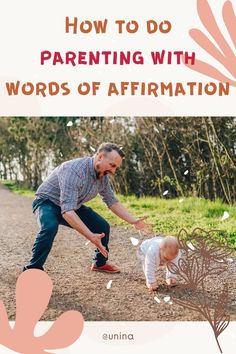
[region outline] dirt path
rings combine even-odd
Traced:
[[[90,245],[85,245],[86,239],[79,235],[74,231],[61,226],[50,255],[46,264],[46,270],[54,282],[53,294],[49,306],[42,320],[54,320],[63,311],[75,309],[81,311],[86,321],[116,321],[135,320],[139,321],[160,320],[168,321],[175,320],[203,320],[199,315],[174,304],[164,303],[163,298],[167,295],[172,296],[176,290],[170,290],[163,283],[159,288],[158,292],[150,294],[145,287],[145,283],[140,264],[136,257],[136,248],[130,243],[130,236],[137,237],[137,232],[123,227],[113,227],[111,232],[110,253],[110,259],[120,267],[122,271],[120,274],[110,274],[94,273],[90,271],[91,257],[94,248]],[[10,320],[14,319],[15,309],[14,293],[16,280],[23,266],[28,260],[31,254],[31,249],[38,227],[35,219],[31,212],[32,199],[14,194],[0,186],[0,237],[1,249],[0,264],[1,268],[0,279],[0,299],[4,301]],[[230,299],[230,307],[231,319],[236,321],[236,312],[235,308],[236,302],[236,261],[230,267],[231,280]],[[210,291],[214,292],[217,282],[213,279]],[[111,289],[107,290],[106,286],[109,280],[113,280]],[[154,296],[158,296],[161,301],[160,305],[154,300]]]

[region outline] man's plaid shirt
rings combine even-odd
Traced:
[[[57,205],[61,207],[61,212],[62,214],[67,211],[79,209],[82,204],[94,198],[99,193],[105,203],[109,207],[118,201],[115,197],[109,181],[108,174],[99,179],[97,178],[93,163],[95,158],[91,157],[85,157],[83,158],[79,158],[67,161],[63,163],[53,170],[53,171],[39,187],[36,193],[36,198],[48,199]]]

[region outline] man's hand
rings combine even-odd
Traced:
[[[177,282],[175,278],[167,278],[166,281],[167,285],[170,286],[176,286],[177,284]]]
[[[115,203],[110,207],[110,208],[112,212],[123,220],[127,221],[129,224],[134,225],[135,228],[141,232],[142,232],[147,235],[151,233],[153,233],[152,226],[151,228],[152,225],[145,222],[146,217],[143,217],[138,219],[134,216],[119,202]]]
[[[90,240],[99,250],[103,255],[103,256],[107,258],[108,256],[108,252],[104,246],[102,245],[101,240],[105,235],[106,234],[103,233],[99,234],[93,234],[93,237],[90,238]]]
[[[146,222],[147,217],[143,217],[139,219],[134,222],[133,223],[134,227],[138,230],[145,234],[146,235],[147,235],[154,232],[152,228],[153,225]]]
[[[104,233],[98,234],[92,233],[88,228],[82,221],[75,212],[74,210],[69,210],[71,211],[66,212],[63,214],[63,218],[67,221],[70,226],[76,230],[94,244],[99,250],[107,259],[108,255],[108,252],[104,246],[102,245],[101,240],[105,235]]]
[[[157,290],[158,288],[157,282],[152,283],[150,284],[151,283],[146,283],[146,285],[150,292],[153,291]]]

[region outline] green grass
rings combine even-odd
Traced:
[[[185,198],[181,204],[178,199],[164,199],[149,197],[144,197],[139,199],[133,196],[118,196],[118,199],[133,213],[137,216],[148,216],[148,221],[154,224],[155,231],[164,234],[168,234],[177,235],[179,231],[183,228],[190,232],[195,228],[198,227],[208,231],[213,229],[222,230],[222,231],[219,237],[226,239],[229,244],[236,248],[236,208],[222,203],[219,199],[214,202],[201,198]],[[125,223],[110,212],[102,202],[98,196],[87,204],[99,212],[103,216],[113,225],[125,225]],[[230,216],[229,218],[223,221],[220,220],[226,210]]]
[[[147,216],[149,222],[154,224],[154,229],[157,233],[177,235],[181,228],[185,228],[190,233],[194,228],[199,227],[208,231],[213,229],[222,230],[218,237],[225,240],[236,249],[236,208],[227,204],[223,204],[221,200],[212,201],[201,198],[185,198],[180,204],[179,199],[163,199],[151,197],[143,197],[138,199],[134,196],[125,196],[117,195],[119,201],[127,207],[136,217]],[[123,225],[127,226],[127,224],[113,214],[103,203],[98,196],[87,204],[104,217],[112,225]],[[17,193],[32,197],[34,192],[22,188],[9,181],[3,184],[13,191]],[[228,212],[230,216],[227,220],[221,221],[224,211]]]
[[[7,180],[0,180],[0,184],[2,184],[13,192],[14,192],[18,194],[30,197],[33,197],[34,195],[34,191],[28,189],[24,187],[21,183],[17,183],[13,181]]]

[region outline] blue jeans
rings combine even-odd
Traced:
[[[61,208],[49,200],[35,199],[33,202],[33,211],[36,215],[40,229],[36,237],[32,250],[32,257],[29,263],[25,267],[24,269],[35,268],[43,270],[43,266],[52,247],[54,239],[58,231],[59,224],[66,226],[71,227],[61,215]],[[75,210],[76,213],[86,226],[94,233],[105,233],[105,236],[101,240],[104,247],[109,251],[108,247],[110,227],[107,221],[89,207],[83,205],[77,210]],[[93,259],[97,266],[103,266],[107,260],[97,248],[96,250]]]

